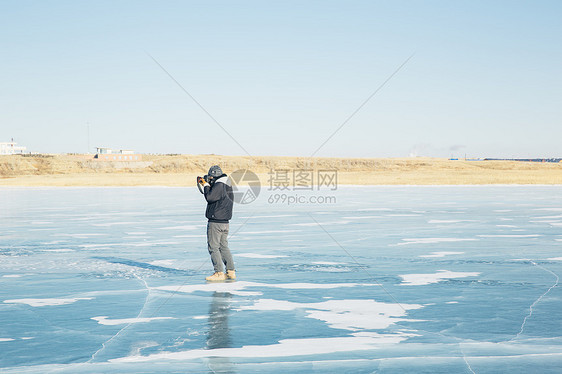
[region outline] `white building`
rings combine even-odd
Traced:
[[[112,154],[113,152],[114,151],[110,148],[102,147],[96,147],[96,154]]]
[[[17,143],[16,143],[12,141],[10,142],[6,142],[0,143],[0,155],[6,155],[21,154],[25,152],[26,151],[26,147],[20,146],[16,146]]]
[[[135,154],[135,151],[133,150],[122,150],[124,149],[119,150],[115,150],[110,148],[104,147],[96,147],[96,154],[122,154],[131,155]]]
[[[96,155],[94,155],[94,159],[102,161],[142,161],[142,154],[136,154],[134,150],[115,150],[110,148],[102,147],[96,147]]]

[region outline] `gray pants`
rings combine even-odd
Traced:
[[[215,272],[223,272],[223,262],[226,267],[226,270],[235,270],[231,253],[228,247],[228,242],[229,224],[227,223],[208,222],[207,229],[207,233],[208,251],[209,251]]]

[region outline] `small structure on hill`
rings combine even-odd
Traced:
[[[558,163],[562,162],[562,158],[522,158],[518,159],[514,158],[511,159],[507,158],[487,158],[484,160],[491,161],[511,161],[532,162],[539,162],[546,163],[544,162],[553,163]]]
[[[0,155],[7,155],[22,154],[26,151],[26,147],[20,146],[16,146],[17,142],[16,144],[13,140],[10,142],[6,142],[0,143]]]
[[[94,156],[94,160],[105,161],[124,161],[128,162],[135,161],[142,161],[142,154],[137,154],[132,150],[114,150],[110,148],[102,147],[96,147],[96,153]]]

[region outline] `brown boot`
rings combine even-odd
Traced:
[[[215,272],[213,275],[206,277],[206,280],[209,281],[222,281],[226,280],[226,276],[225,273],[221,272]]]
[[[236,278],[235,270],[227,270],[226,275],[227,279],[233,280],[237,279]]]

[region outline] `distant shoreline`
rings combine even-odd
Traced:
[[[276,170],[285,171],[289,184],[300,170],[311,174],[315,183],[319,171],[331,171],[337,173],[337,185],[344,185],[503,185],[562,185],[562,163],[549,163],[514,161],[471,161],[430,158],[326,158],[225,156],[215,155],[143,155],[143,162],[117,162],[95,161],[82,155],[18,156],[0,156],[0,186],[172,186],[179,187],[194,186],[196,176],[205,174],[211,165],[219,164],[227,174],[240,169],[248,169],[257,174],[262,185],[270,183]]]

